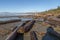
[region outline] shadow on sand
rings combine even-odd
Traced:
[[[15,39],[13,40],[24,40],[24,35],[25,34],[17,33],[17,35]]]

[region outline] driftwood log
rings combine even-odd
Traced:
[[[14,28],[12,33],[8,35],[8,37],[4,40],[14,40],[18,34],[17,31],[20,27],[25,25],[25,24],[29,22],[30,21],[26,21],[24,22],[23,22],[19,25],[18,25]]]
[[[33,31],[31,31],[30,34],[31,40],[38,40],[36,33]]]
[[[18,33],[25,33],[29,31],[33,26],[35,22],[33,19],[32,21],[28,22],[25,26],[21,27],[20,28],[18,31]]]
[[[4,24],[16,22],[22,21],[19,19],[14,19],[16,20],[11,20],[5,21],[1,21],[0,24]]]

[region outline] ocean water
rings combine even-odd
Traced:
[[[22,21],[33,20],[33,18],[20,18]]]
[[[21,19],[17,17],[12,17],[10,18],[0,18],[0,21],[5,21],[12,20]]]
[[[7,18],[0,18],[0,22],[3,21],[15,20],[19,20],[20,19],[22,21],[32,20],[32,18],[23,18],[13,17],[9,18],[11,17]]]

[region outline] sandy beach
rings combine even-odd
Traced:
[[[39,21],[35,23],[33,27],[29,32],[24,34],[24,40],[31,40],[30,33],[31,31],[35,31],[37,35],[38,40],[42,40],[42,38],[44,34],[42,33],[46,33],[46,29],[50,26],[49,24],[45,24],[44,22],[39,23]],[[41,32],[42,34],[43,35],[40,34]]]
[[[0,40],[5,40],[5,39],[8,35],[9,34],[14,30],[12,29],[21,23],[20,21],[11,23],[4,24],[0,24]]]

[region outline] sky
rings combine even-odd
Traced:
[[[51,9],[58,8],[56,7],[60,6],[60,0],[0,0],[0,12],[40,12],[45,11]]]

